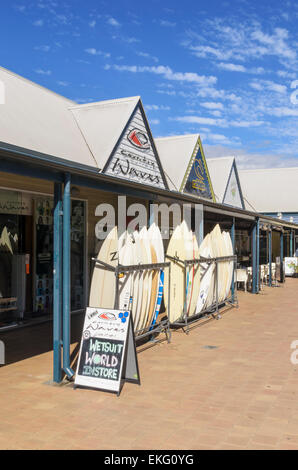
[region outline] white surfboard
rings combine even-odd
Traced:
[[[157,258],[158,263],[165,263],[164,252],[164,248],[163,241],[159,227],[154,223],[150,227],[148,231],[151,240],[154,246],[156,252]],[[160,270],[158,273],[158,286],[157,290],[155,306],[151,323],[155,324],[158,320],[163,296],[164,284],[164,270]]]
[[[143,274],[143,294],[142,303],[140,311],[139,317],[138,330],[145,328],[147,317],[150,301],[151,290],[152,274],[149,270],[144,270],[142,276]],[[142,264],[151,264],[151,255],[150,246],[148,243],[147,228],[143,227],[139,233],[139,237],[142,251]]]
[[[215,268],[215,263],[211,264],[212,277],[211,275],[209,290],[205,307],[207,308],[214,304],[215,300],[215,275],[216,277]],[[208,250],[209,256],[210,258],[214,258],[217,256],[215,251],[214,248],[214,244],[216,245],[216,241],[214,242],[214,231],[213,231],[209,234],[208,245]]]
[[[197,300],[196,309],[196,314],[198,314],[206,308],[210,290],[213,290],[214,267],[213,263],[208,264],[207,262],[200,264],[200,284],[199,295]],[[207,258],[211,258],[212,256],[211,243],[210,238],[210,234],[207,234],[199,248],[199,253],[200,257]],[[213,298],[213,291],[212,293],[212,300]]]
[[[233,261],[228,261],[227,264],[227,282],[226,287],[225,298],[229,297],[229,293],[231,288],[233,273],[233,268],[234,264]],[[227,232],[223,232],[223,235],[225,240],[226,250],[227,256],[232,256],[233,254],[233,248],[231,238],[229,233]]]
[[[139,279],[140,275],[139,271],[135,271],[132,276],[132,284],[131,295],[132,303],[131,307],[133,323],[135,326],[136,320],[136,316],[138,311],[139,291]],[[135,239],[133,235],[134,234],[129,235],[130,239],[131,237],[132,245],[132,264],[134,265],[138,265],[141,261],[140,245],[139,244]]]
[[[133,273],[125,272],[119,279],[119,309],[126,309],[126,310],[130,309],[130,301],[132,286],[133,277]],[[125,243],[119,251],[119,264],[124,266],[133,265],[133,249],[132,242],[130,238],[128,238]]]
[[[194,264],[196,265],[193,265],[193,282],[192,295],[189,308],[188,315],[191,316],[195,314],[196,312],[196,306],[200,290],[200,268],[198,264]],[[197,241],[195,234],[192,234],[193,244],[193,259],[198,259],[199,257],[199,249]]]
[[[143,328],[146,328],[148,323],[149,311],[151,305],[152,291],[152,285],[154,273],[151,269],[148,272],[148,295],[147,300],[146,311],[144,317],[144,321]],[[157,257],[155,256],[157,255],[153,255],[149,237],[147,228],[143,227],[140,233],[141,238],[143,239],[147,257],[148,261],[148,265],[153,263],[153,256]]]
[[[168,316],[171,323],[175,322],[182,317],[184,304],[184,276],[183,263],[180,261],[185,259],[185,247],[180,224],[175,229],[169,242],[166,254],[177,259],[174,261],[170,260],[171,264],[170,295],[170,307],[168,312],[169,273],[167,269],[165,272],[164,295],[164,301]]]
[[[137,271],[135,276],[134,283],[137,282],[137,298],[136,300],[134,295],[135,308],[134,317],[133,316],[134,322],[134,330],[136,331],[138,327],[140,312],[142,306],[143,288],[143,275],[142,271]],[[139,234],[136,230],[133,234],[134,244],[134,250],[136,251],[137,263],[138,264],[142,264],[143,262],[142,250],[140,242]]]
[[[189,260],[193,259],[193,244],[192,233],[184,220],[183,220],[181,224],[181,228],[183,240],[184,240],[185,260]],[[189,314],[190,304],[192,296],[193,287],[194,269],[194,265],[187,266],[185,271],[186,279],[186,283],[185,300],[186,304],[185,306],[187,314]]]
[[[114,308],[116,282],[114,273],[105,269],[100,268],[95,264],[94,266],[90,290],[89,301],[89,307],[110,308]],[[97,259],[114,267],[116,267],[118,263],[118,244],[117,227],[114,227],[107,236],[102,245],[97,256]]]

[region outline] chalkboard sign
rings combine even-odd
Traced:
[[[130,311],[102,309],[88,307],[86,312],[74,386],[82,386],[115,392],[119,394],[123,381],[128,381],[140,384],[138,365],[133,332],[133,325]]]

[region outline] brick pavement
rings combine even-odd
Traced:
[[[211,320],[195,328],[187,336],[180,330],[173,332],[171,344],[162,343],[140,352],[138,356],[142,385],[125,384],[120,397],[98,391],[82,389],[73,390],[72,384],[57,386],[49,385],[52,371],[52,352],[46,350],[33,356],[0,368],[0,392],[1,408],[0,431],[0,449],[226,449],[298,449],[298,366],[291,363],[291,341],[298,339],[298,279],[288,279],[284,287],[268,288],[258,295],[239,293],[240,308],[227,311],[219,321]],[[43,338],[38,327],[22,331],[27,341],[35,342],[37,334],[45,342],[49,341],[47,328],[47,338]]]

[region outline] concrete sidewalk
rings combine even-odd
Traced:
[[[187,335],[180,330],[173,332],[171,344],[163,343],[139,353],[138,357],[142,385],[125,384],[120,397],[98,391],[82,389],[73,390],[71,384],[59,386],[48,385],[52,374],[52,352],[47,352],[0,368],[0,398],[1,402],[0,449],[258,449],[298,449],[298,365],[291,364],[291,342],[298,339],[298,279],[288,279],[283,287],[267,288],[258,295],[239,293],[240,308],[227,311],[219,321],[211,320],[195,328]]]

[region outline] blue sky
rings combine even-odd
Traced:
[[[298,166],[298,41],[298,6],[295,2],[265,1],[227,1],[127,0],[123,1],[77,0],[15,0],[1,3],[1,65],[79,103],[137,95],[141,96],[154,137],[200,132],[206,155],[211,157],[235,154],[239,167]]]

